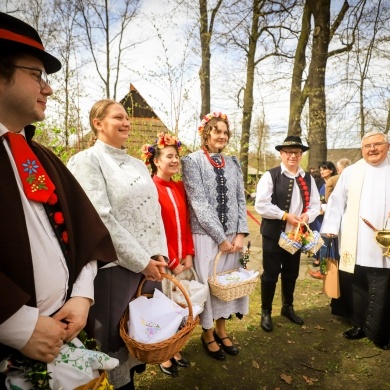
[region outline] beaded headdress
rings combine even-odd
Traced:
[[[202,134],[207,123],[213,118],[220,118],[224,120],[228,121],[228,119],[227,115],[221,112],[213,112],[206,114],[203,118],[198,128],[198,132],[200,136]]]
[[[150,158],[154,155],[156,148],[162,149],[168,146],[176,146],[179,152],[181,151],[181,143],[176,136],[170,134],[166,134],[163,132],[157,134],[156,145],[144,144],[141,149],[141,158],[147,166],[150,164]]]

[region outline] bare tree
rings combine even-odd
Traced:
[[[283,47],[286,37],[290,32],[287,19],[296,2],[292,0],[283,2],[268,0],[251,0],[238,2],[232,1],[224,12],[226,16],[223,18],[224,28],[219,35],[220,41],[225,41],[228,47],[243,55],[245,66],[245,85],[239,89],[243,93],[242,104],[242,123],[240,147],[240,161],[244,179],[244,183],[247,183],[248,171],[248,164],[252,116],[253,112],[254,102],[255,71],[260,63],[272,57],[290,57]]]
[[[213,34],[216,15],[224,0],[218,0],[214,8],[209,11],[207,0],[199,0],[200,30],[201,54],[201,66],[199,72],[201,87],[201,108],[200,119],[205,115],[211,111],[211,90],[210,86],[211,82],[210,62],[211,58],[211,39]],[[210,12],[210,18],[208,17]]]
[[[347,0],[345,0],[340,10],[332,24],[330,18],[330,0],[306,0],[302,20],[302,27],[295,56],[290,101],[289,135],[301,135],[302,131],[301,126],[302,112],[307,100],[309,101],[309,128],[307,140],[311,148],[309,156],[309,165],[316,165],[318,161],[326,160],[327,150],[327,134],[325,76],[328,58],[351,50],[354,44],[356,30],[366,2],[360,2],[354,7],[354,11],[358,17],[354,18],[352,27],[346,26],[352,30],[352,40],[329,52],[329,44],[346,15],[350,6]],[[303,77],[307,61],[306,50],[311,37],[312,43],[310,61],[306,81]],[[310,36],[312,17],[314,21],[314,27]]]
[[[83,22],[79,25],[85,31],[85,40],[84,44],[91,56],[98,75],[104,86],[106,97],[116,99],[120,70],[122,63],[122,57],[125,51],[138,43],[130,43],[125,39],[127,30],[130,24],[136,17],[139,11],[140,0],[129,0],[113,1],[105,0],[101,1],[97,0],[75,0],[76,6],[82,17]]]

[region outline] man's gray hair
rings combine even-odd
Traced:
[[[342,170],[348,166],[352,163],[350,159],[346,158],[341,158],[343,159],[338,160],[336,166],[337,164],[337,167],[341,170]]]
[[[362,136],[361,145],[362,147],[363,140],[364,140],[370,137],[377,135],[381,135],[383,137],[383,141],[387,143],[389,143],[388,135],[382,132],[378,131],[372,131],[365,133],[363,137]]]

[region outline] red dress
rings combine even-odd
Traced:
[[[154,174],[153,179],[158,191],[159,201],[161,206],[161,210],[167,241],[169,261],[168,266],[171,271],[179,264],[181,259],[185,259],[187,255],[194,255],[194,247],[189,220],[189,213],[186,195],[182,181],[177,182],[173,181],[165,181]]]

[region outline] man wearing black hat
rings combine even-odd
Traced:
[[[75,179],[59,159],[48,149],[32,140],[35,128],[30,124],[44,119],[47,99],[53,93],[46,75],[60,70],[61,64],[57,59],[45,51],[38,33],[29,25],[5,13],[0,13],[0,213],[1,217],[0,230],[0,361],[20,351],[25,356],[44,362],[53,362],[64,341],[71,341],[85,325],[91,303],[93,299],[93,282],[97,268],[97,260],[107,262],[116,260],[116,254],[109,234],[93,206]],[[0,388],[4,388],[4,376],[0,375]]]
[[[321,207],[319,194],[313,178],[299,166],[303,153],[310,148],[304,145],[298,136],[287,136],[282,145],[278,145],[274,148],[280,152],[282,162],[279,167],[273,168],[263,174],[259,182],[257,188],[255,206],[257,212],[262,216],[261,227],[263,255],[263,273],[261,277],[261,296],[262,302],[261,325],[262,329],[268,332],[274,330],[271,317],[273,299],[279,274],[281,274],[282,306],[281,315],[302,326],[303,321],[295,312],[293,307],[295,284],[299,273],[300,259],[300,250],[293,255],[278,245],[281,232],[293,231],[298,224],[303,222],[308,223],[312,222],[320,212]]]

